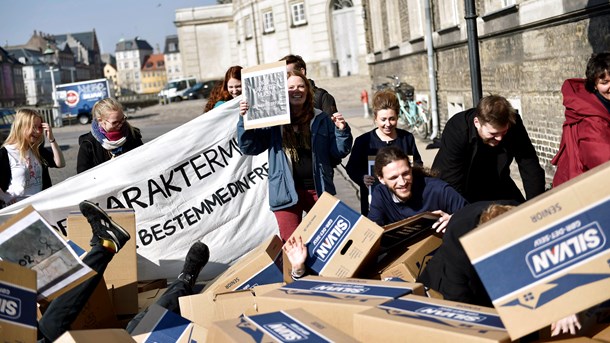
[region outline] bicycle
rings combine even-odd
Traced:
[[[405,126],[407,130],[414,133],[419,137],[423,139],[427,137],[431,127],[430,118],[424,102],[414,100],[414,88],[405,82],[401,82],[396,75],[386,76],[394,81],[392,83],[386,82],[376,85],[375,87],[377,91],[389,88],[395,92],[400,106],[400,112],[398,113],[399,125]]]

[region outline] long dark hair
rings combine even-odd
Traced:
[[[314,92],[309,81],[305,75],[299,71],[295,70],[293,71],[287,72],[287,79],[292,76],[296,76],[300,78],[304,81],[306,90],[306,99],[302,107],[301,112],[296,117],[291,114],[291,121],[296,121],[292,124],[301,124],[306,123],[308,124],[314,115]]]
[[[234,98],[232,96],[228,91],[228,81],[232,78],[236,79],[241,81],[241,73],[242,67],[238,65],[229,68],[225,74],[224,80],[222,84],[217,84],[212,91],[203,112],[207,112],[212,109],[213,109],[215,104],[220,101],[228,101]]]

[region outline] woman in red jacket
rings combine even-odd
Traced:
[[[553,182],[553,186],[555,187],[605,162],[610,160],[610,53],[606,52],[592,55],[587,64],[586,79],[567,79],[562,86],[563,102],[566,109],[565,114],[566,120],[563,125],[563,131],[559,151],[550,163],[557,166]]]

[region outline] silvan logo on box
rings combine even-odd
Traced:
[[[351,224],[345,217],[338,215],[335,220],[330,221],[319,231],[319,235],[312,241],[314,245],[314,251],[317,259],[323,262],[326,262],[330,256],[331,257],[344,237],[350,230]]]
[[[307,336],[302,334],[291,328],[289,324],[285,322],[278,322],[274,323],[266,324],[265,323],[264,328],[268,333],[277,338],[282,342],[295,342],[305,340],[307,339]]]
[[[352,294],[364,294],[370,290],[369,288],[360,286],[353,285],[333,284],[327,285],[318,285],[310,289],[316,291],[333,292],[337,293]]]
[[[594,222],[581,228],[560,236],[550,242],[527,253],[526,258],[526,262],[532,275],[536,278],[541,277],[557,270],[562,269],[581,261],[599,251],[605,246],[606,238],[598,223]]]
[[[18,319],[21,315],[21,300],[17,298],[12,297],[6,294],[9,291],[5,289],[0,289],[0,318],[5,318],[9,319],[14,320]]]
[[[476,323],[483,322],[487,317],[481,315],[473,312],[460,310],[444,307],[435,307],[432,306],[428,307],[423,307],[416,310],[415,312],[421,314],[438,318],[444,318],[459,321]]]

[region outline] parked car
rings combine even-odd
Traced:
[[[210,80],[206,81],[197,83],[193,86],[184,92],[183,96],[182,96],[184,100],[191,99],[201,99],[209,97],[212,90],[218,82],[222,83],[222,80]]]
[[[15,119],[15,115],[16,113],[14,109],[10,108],[0,108],[0,144],[2,144],[7,137],[10,132],[11,126]]]

